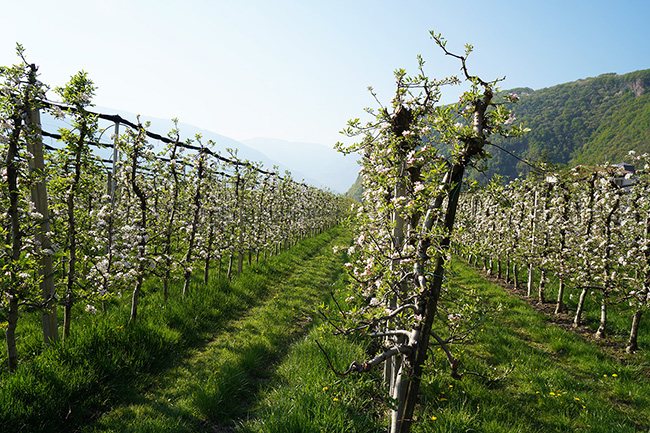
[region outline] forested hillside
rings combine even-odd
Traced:
[[[355,182],[345,194],[345,196],[354,200],[358,201],[362,201],[362,196],[363,190],[362,179],[359,175]]]
[[[650,152],[650,69],[622,75],[606,74],[538,90],[519,88],[503,91],[502,94],[517,94],[521,100],[513,109],[517,123],[521,122],[532,130],[522,137],[506,139],[494,138],[494,143],[521,159],[573,166],[581,164],[617,163],[623,160],[631,149],[639,153]],[[470,172],[470,176],[480,181],[485,181],[497,173],[511,179],[528,172],[530,168],[527,164],[495,147],[490,147],[489,151],[492,157],[487,164],[486,176],[475,171]],[[358,180],[346,195],[360,199],[361,186]],[[443,154],[448,150],[442,146]]]
[[[529,160],[572,165],[611,162],[621,162],[631,149],[640,153],[650,151],[650,73],[650,69],[622,75],[608,74],[538,90],[526,88],[514,89],[503,93],[517,93],[520,97],[520,103],[513,109],[518,122],[522,122],[532,130],[523,137],[509,140],[495,140],[495,144],[502,146],[518,156]],[[528,166],[494,147],[491,151],[493,157],[489,164],[488,176],[496,172],[512,179],[528,171]]]

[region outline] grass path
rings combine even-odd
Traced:
[[[250,309],[225,322],[206,344],[193,350],[183,361],[158,376],[147,392],[137,395],[85,428],[83,432],[179,432],[296,433],[303,432],[372,433],[385,430],[387,403],[378,372],[341,378],[334,375],[314,342],[320,341],[340,371],[354,359],[365,359],[369,343],[333,336],[313,318],[316,305],[328,301],[330,289],[344,298],[343,257],[332,254],[332,244],[345,244],[348,238],[340,232],[289,272],[283,272],[282,281],[264,290],[265,296]],[[516,364],[516,369],[503,381],[492,384],[477,376],[466,376],[461,381],[450,378],[447,362],[439,351],[433,351],[421,388],[421,403],[417,409],[413,433],[438,432],[524,432],[537,433],[577,431],[594,432],[645,432],[650,426],[650,384],[647,377],[648,363],[644,354],[622,359],[573,333],[552,325],[548,318],[464,264],[455,262],[451,275],[452,289],[481,293],[485,316],[472,344],[455,349],[463,371],[474,371],[497,377]]]
[[[194,350],[178,365],[159,375],[145,394],[132,396],[128,403],[114,408],[82,431],[89,432],[126,432],[155,431],[176,432],[199,431],[223,432],[232,431],[236,420],[245,418],[257,399],[257,393],[263,385],[273,378],[276,365],[285,355],[296,338],[305,334],[310,326],[315,306],[326,297],[334,282],[341,276],[343,257],[333,255],[332,244],[347,242],[346,234],[338,230],[338,235],[320,248],[316,254],[297,264],[288,277],[265,291],[265,298],[238,318],[225,324],[206,345]]]
[[[612,356],[611,352],[573,332],[554,325],[552,319],[534,309],[523,300],[509,293],[502,287],[485,279],[480,272],[456,261],[451,277],[454,290],[475,291],[483,296],[482,301],[486,314],[472,344],[456,349],[463,370],[480,372],[496,377],[515,364],[516,370],[502,382],[491,384],[474,375],[455,382],[449,376],[443,355],[436,355],[433,360],[433,367],[421,390],[423,394],[420,422],[414,432],[462,432],[466,431],[539,433],[558,432],[647,432],[650,425],[650,383],[647,376],[648,360],[643,354],[625,357]]]
[[[553,325],[551,320],[463,263],[455,262],[450,278],[453,282],[449,290],[481,293],[485,316],[471,344],[453,348],[463,372],[478,372],[491,377],[498,377],[515,366],[514,371],[502,381],[494,383],[473,375],[467,375],[460,380],[450,378],[450,369],[443,353],[433,349],[421,388],[421,404],[417,407],[412,433],[446,432],[519,433],[563,433],[576,431],[598,433],[649,431],[650,423],[650,387],[647,357],[641,354],[623,359],[574,333]],[[321,338],[336,366],[341,370],[353,359],[364,359],[362,347],[314,328],[307,338],[292,347],[289,354],[279,367],[277,382],[263,391],[258,411],[237,429],[237,433],[362,432],[366,433],[385,431],[387,405],[377,373],[338,378],[329,371],[312,340]]]

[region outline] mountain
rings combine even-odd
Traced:
[[[319,144],[312,143],[294,142],[268,138],[256,138],[241,141],[243,144],[262,153],[271,159],[280,161],[287,166],[308,174],[310,177],[339,193],[345,193],[355,181],[360,168],[354,155],[344,155],[329,147]]]
[[[354,183],[345,194],[345,196],[354,200],[358,202],[362,202],[363,198],[363,189],[362,180],[361,176],[358,176]]]
[[[225,157],[229,156],[227,149],[237,149],[237,158],[261,163],[265,169],[272,170],[276,167],[281,174],[288,170],[294,180],[304,182],[322,189],[329,188],[335,191],[341,191],[340,187],[341,183],[340,177],[334,174],[330,177],[324,175],[317,178],[303,173],[309,173],[313,168],[311,164],[302,166],[292,159],[287,164],[280,159],[272,158],[250,146],[212,131],[188,124],[179,122],[178,127],[181,140],[194,139],[199,133],[205,146],[209,140],[214,141],[213,151],[218,152]],[[149,131],[165,136],[174,126],[172,120],[140,116],[141,123],[150,122]],[[69,121],[58,119],[44,111],[41,116],[42,127],[45,131],[56,133],[60,127],[69,127]],[[131,113],[119,112],[113,109],[102,107],[92,107],[90,111],[108,114],[118,114],[123,118],[137,124],[137,116]],[[111,123],[100,119],[99,131],[106,130],[100,141],[106,143],[111,141],[109,136],[115,131]],[[108,148],[96,152],[104,158],[109,158],[111,152]],[[161,143],[158,147],[156,141],[152,140],[157,150],[164,149]],[[58,143],[51,139],[47,144],[58,147]],[[124,132],[125,125],[121,125],[120,133]],[[337,152],[331,149],[332,154]],[[328,159],[323,157],[324,162]]]
[[[504,91],[505,95],[512,92],[520,96],[520,102],[512,107],[517,123],[521,122],[532,130],[522,137],[509,139],[493,138],[494,144],[506,149],[509,154],[494,146],[487,149],[492,157],[487,162],[486,174],[470,171],[469,176],[482,182],[496,174],[512,179],[528,173],[531,167],[520,159],[572,166],[583,164],[617,163],[624,161],[630,149],[640,154],[650,152],[650,69],[620,75],[610,73],[536,90],[529,88],[518,88]],[[358,197],[361,186],[356,184],[346,194]],[[448,146],[441,145],[443,154],[448,151]]]
[[[526,88],[512,89],[505,93],[517,93],[521,99],[513,111],[518,121],[532,130],[523,137],[514,139],[495,139],[494,143],[506,149],[521,158],[564,165],[594,164],[623,161],[630,150],[640,153],[650,152],[650,69],[620,75],[611,73],[537,90]],[[530,167],[500,150],[492,147],[489,151],[493,157],[488,164],[488,177],[495,173],[511,178],[527,173]]]

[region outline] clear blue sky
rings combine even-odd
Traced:
[[[372,85],[386,104],[393,94],[393,70],[400,67],[415,72],[416,54],[423,54],[430,77],[440,77],[458,73],[458,64],[442,54],[429,37],[429,29],[443,34],[452,49],[461,52],[466,42],[476,47],[469,61],[470,72],[486,79],[507,76],[502,89],[525,86],[537,89],[609,72],[623,73],[650,68],[650,0],[491,0],[448,0],[211,0],[16,0],[4,2],[0,19],[0,65],[16,64],[15,42],[25,45],[28,60],[39,65],[42,80],[53,87],[64,84],[70,76],[83,68],[98,87],[95,104],[112,109],[168,119],[173,118],[237,139],[268,137],[333,145],[349,118],[363,116],[363,108],[376,105],[366,89]],[[459,90],[450,89],[448,101],[456,99]]]

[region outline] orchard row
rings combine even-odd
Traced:
[[[507,279],[513,278],[515,285],[519,285],[518,270],[528,269],[527,296],[537,296],[543,303],[548,282],[552,277],[559,282],[556,314],[565,309],[567,289],[572,289],[578,298],[574,319],[575,327],[581,323],[587,296],[596,296],[600,309],[600,322],[595,337],[602,338],[607,330],[608,314],[613,304],[622,304],[632,317],[632,325],[626,351],[631,352],[636,350],[641,317],[650,305],[650,174],[648,170],[648,154],[638,157],[632,154],[636,166],[642,168],[633,173],[624,169],[624,165],[589,167],[581,166],[565,172],[546,172],[542,175],[519,179],[504,186],[499,179],[464,195],[457,245],[475,261],[485,260],[486,268],[492,269],[494,264],[500,277],[503,271]]]
[[[0,318],[4,318],[10,370],[15,369],[17,362],[15,335],[20,309],[28,306],[42,311],[45,343],[58,339],[57,306],[64,308],[63,340],[70,333],[72,305],[83,302],[89,311],[105,307],[109,298],[128,293],[131,298],[131,322],[136,321],[142,281],[154,276],[160,277],[166,298],[170,279],[184,280],[183,297],[189,295],[191,274],[201,271],[206,282],[216,262],[221,277],[221,261],[228,260],[227,277],[231,278],[235,265],[240,273],[246,256],[250,261],[292,245],[297,240],[337,224],[343,216],[346,205],[340,196],[294,181],[288,173],[282,176],[261,168],[259,164],[237,159],[235,150],[225,157],[212,151],[213,142],[204,143],[201,137],[181,142],[178,128],[170,132],[164,146],[155,146],[146,124],[131,124],[124,132],[113,137],[113,161],[103,161],[92,151],[101,144],[98,115],[89,111],[95,88],[84,72],[77,74],[64,86],[54,89],[61,102],[48,101],[46,86],[37,79],[35,66],[27,63],[19,46],[20,64],[0,69],[2,80],[0,94],[0,203],[3,210],[0,231],[4,243],[0,255],[2,297]],[[58,129],[58,148],[43,147],[39,113],[47,109],[71,127]]]

